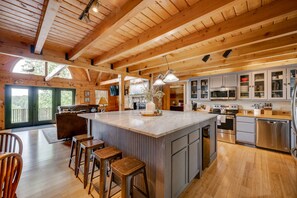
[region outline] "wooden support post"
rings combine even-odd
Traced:
[[[125,107],[125,100],[124,96],[125,88],[125,80],[124,82],[125,76],[123,75],[119,75],[119,111],[124,111]]]

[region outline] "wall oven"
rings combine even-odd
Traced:
[[[235,100],[236,98],[236,87],[232,87],[228,88],[222,88],[210,89],[210,99],[213,100]]]

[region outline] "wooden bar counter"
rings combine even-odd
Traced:
[[[151,117],[141,116],[139,111],[121,111],[119,112],[93,113],[78,115],[88,119],[89,127],[89,132],[96,138],[101,139],[105,142],[107,146],[114,146],[121,150],[124,156],[133,156],[145,162],[147,171],[150,195],[151,198],[168,197],[177,197],[185,188],[195,176],[201,176],[202,164],[202,128],[210,124],[210,130],[215,131],[216,115],[193,112],[183,112],[163,111],[163,115]],[[136,178],[136,185],[144,190],[144,185],[139,178]]]

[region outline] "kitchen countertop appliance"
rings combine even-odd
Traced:
[[[291,150],[291,154],[296,161],[297,161],[297,127],[296,112],[297,114],[296,105],[297,100],[296,102],[297,87],[297,83],[296,79],[293,78],[294,81],[295,79],[295,82],[290,82],[290,84],[292,87],[294,83],[293,91],[291,97],[291,103],[292,111],[291,109],[292,121],[292,139],[296,139],[292,141]]]
[[[224,105],[215,104],[212,108],[213,109],[211,113],[218,114],[217,125],[217,140],[220,141],[231,143],[235,143],[236,139],[236,115],[238,112],[238,105],[232,104],[234,105],[228,105],[224,106]]]
[[[275,150],[285,152],[290,152],[290,124],[288,120],[263,119],[258,118],[257,120],[256,141],[256,146],[259,147]]]
[[[210,89],[210,99],[213,100],[235,100],[236,98],[236,87],[225,87],[221,88],[214,88]]]

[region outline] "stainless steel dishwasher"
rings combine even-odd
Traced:
[[[271,149],[286,152],[290,152],[290,125],[289,121],[285,120],[263,119],[257,119],[256,140],[256,146],[259,147]]]

